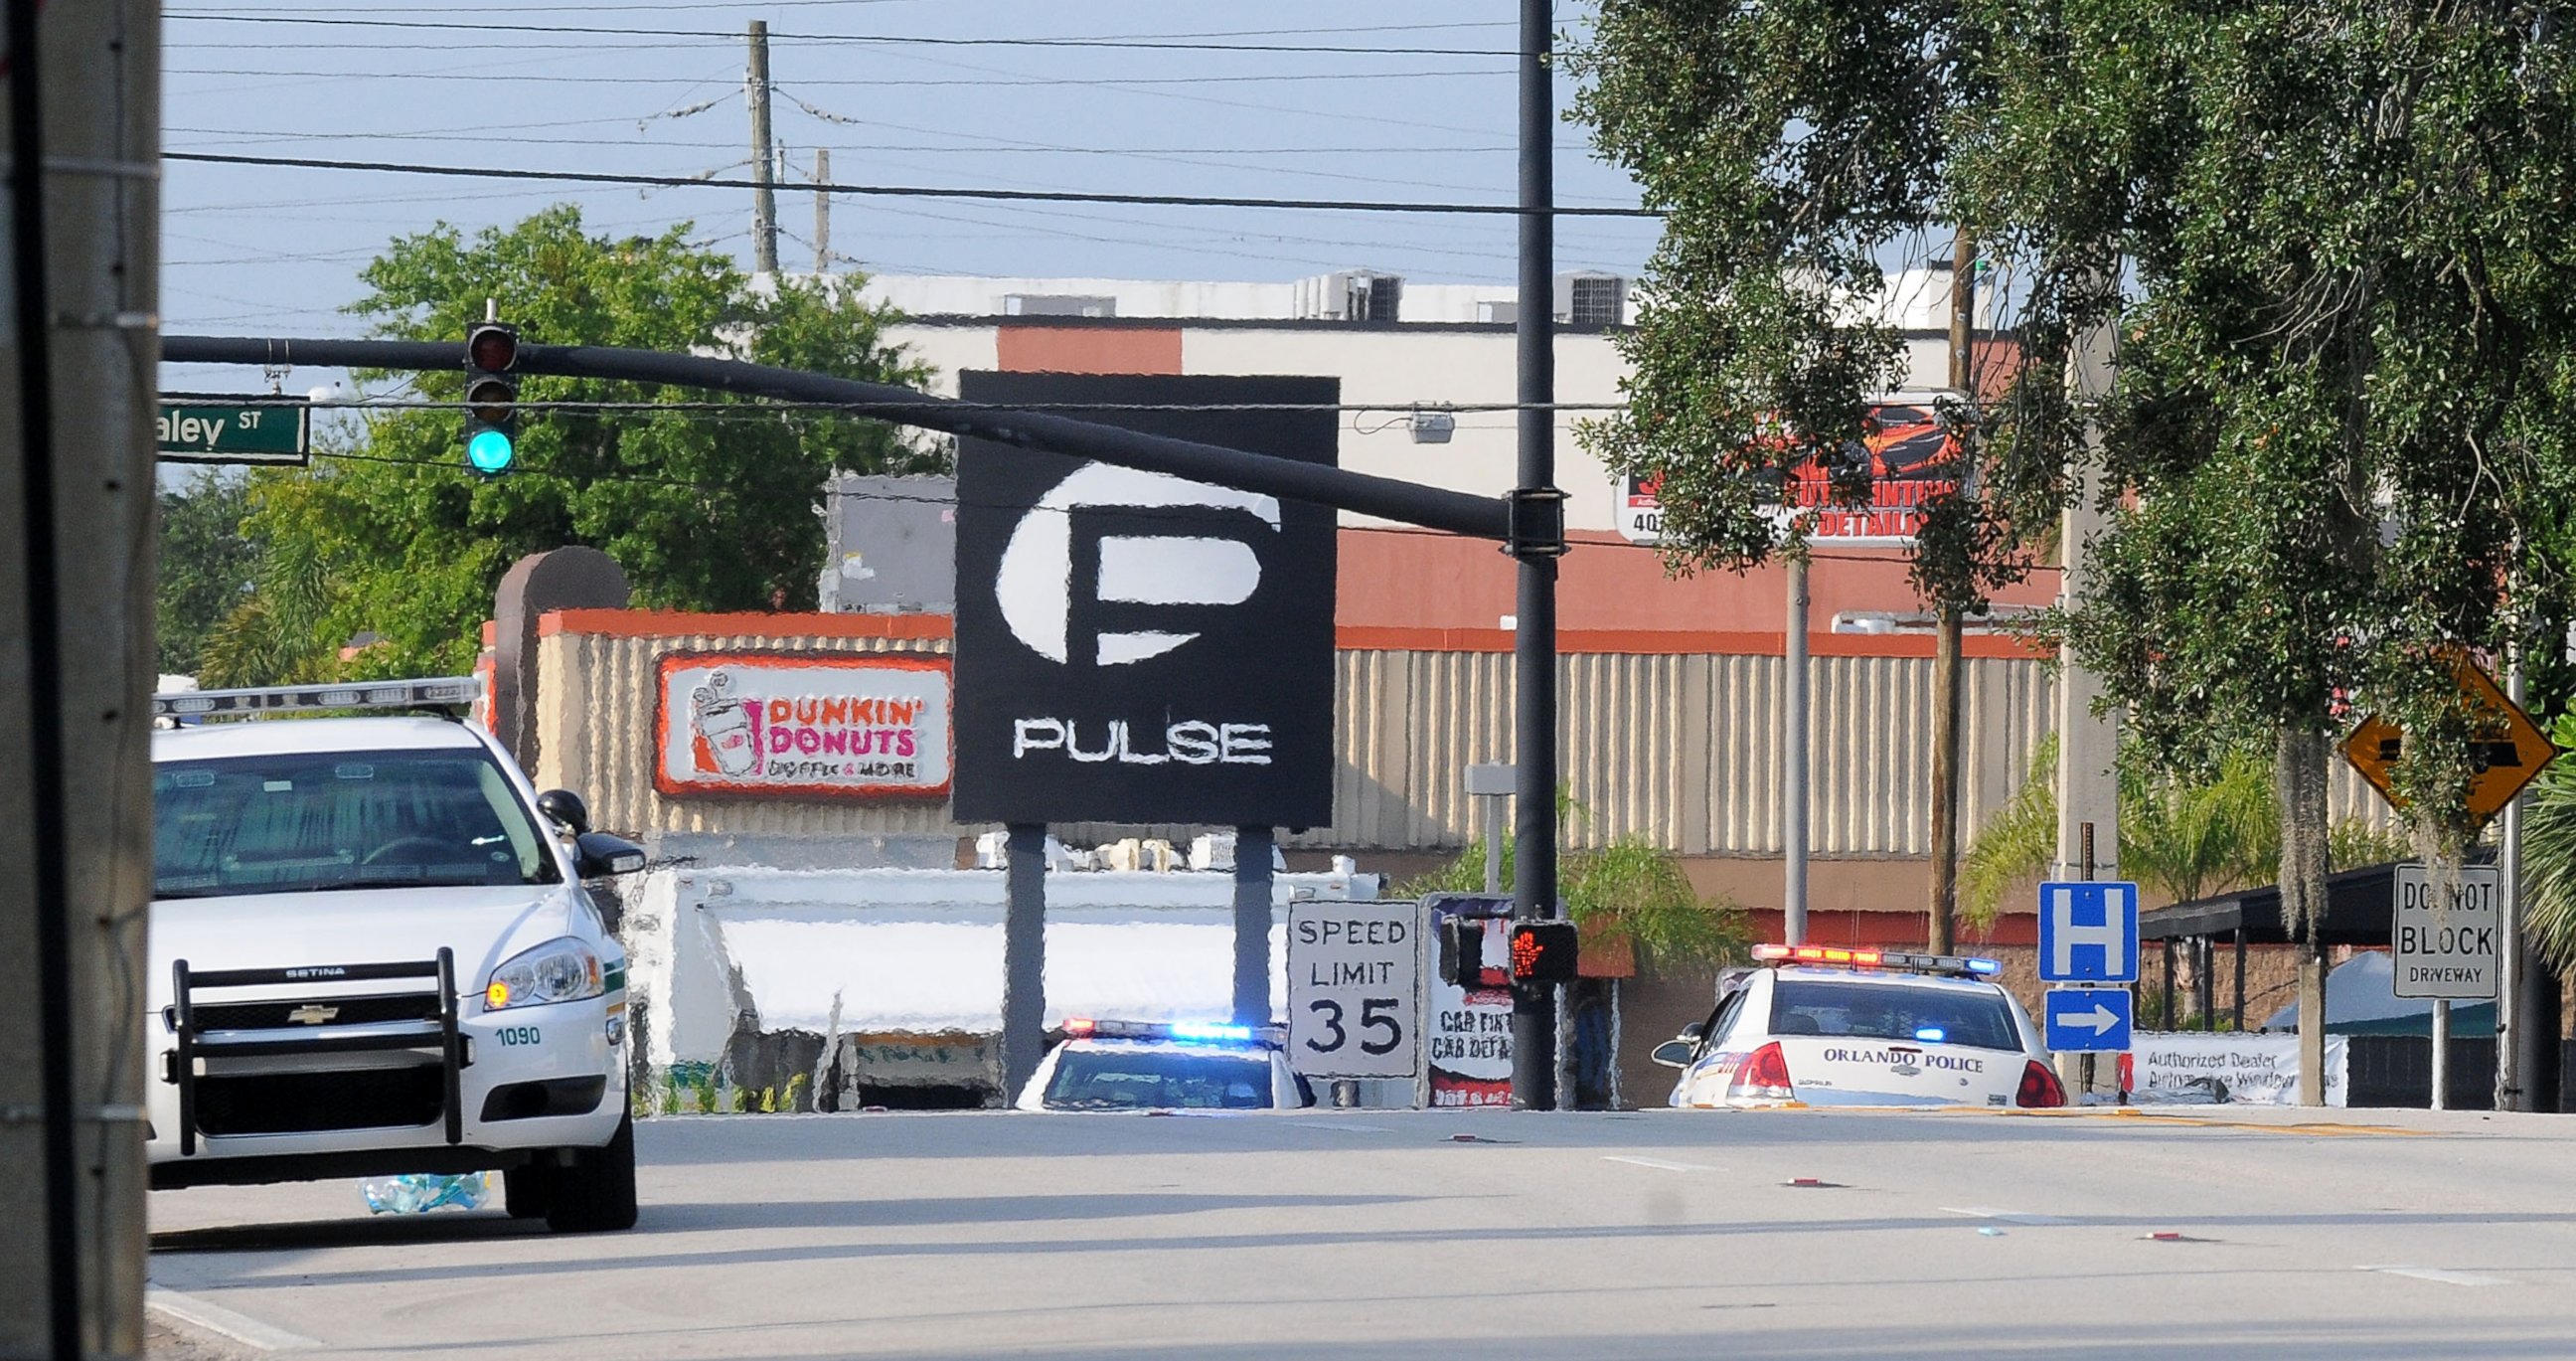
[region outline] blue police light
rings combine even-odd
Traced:
[[[468,441],[467,452],[469,463],[476,471],[487,474],[498,474],[508,470],[514,459],[514,444],[509,434],[497,428],[485,428],[474,433]]]
[[[1946,1031],[1939,1027],[1919,1027],[1914,1032],[1914,1037],[1917,1041],[1931,1043],[1943,1043],[1946,1039]]]
[[[1183,1021],[1171,1023],[1167,1029],[1171,1037],[1178,1040],[1250,1041],[1253,1037],[1252,1027],[1242,1025],[1208,1022]]]
[[[2001,966],[1999,961],[1983,958],[1970,958],[1965,961],[1968,972],[1979,975],[1994,975],[2000,973]]]

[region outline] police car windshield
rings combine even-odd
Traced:
[[[1896,983],[1845,982],[1784,976],[1776,981],[1769,1032],[1774,1036],[1817,1035],[1917,1042],[1927,1030],[1937,1030],[1946,1044],[2011,1051],[2023,1048],[2002,995],[1985,990]]]
[[[342,889],[544,884],[560,881],[556,862],[499,766],[480,750],[411,750],[276,754],[155,764],[154,896],[166,899]]]
[[[1109,1047],[1064,1050],[1042,1099],[1046,1107],[1060,1109],[1181,1108],[1262,1108],[1270,1105],[1270,1072],[1267,1058],[1236,1053]]]

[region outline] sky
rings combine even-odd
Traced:
[[[747,3],[614,0],[438,5],[176,0],[165,10],[164,151],[669,175],[747,175],[746,23],[769,24],[776,138],[787,146],[791,177],[778,196],[783,267],[813,269],[815,197],[793,187],[824,148],[838,183],[1509,204],[1515,196],[1514,5],[1495,0],[1313,0],[1262,6],[1139,0],[775,0]],[[696,240],[751,264],[749,191],[499,182],[418,174],[170,162],[164,179],[164,333],[352,337],[358,270],[393,238],[445,222],[473,231],[569,200],[599,232],[650,233],[687,221]],[[887,273],[1283,281],[1345,267],[1385,270],[1422,282],[1509,282],[1515,275],[1512,217],[835,197],[831,209],[832,269]],[[1654,242],[1650,219],[1561,219],[1555,268],[1637,273]],[[1578,126],[1558,128],[1557,192],[1562,205],[1635,205],[1638,192],[1624,172],[1592,159]],[[252,371],[167,365],[165,389],[224,390],[259,386]],[[1188,43],[1157,49],[1030,44],[1013,40],[1102,38]],[[339,375],[299,371],[285,381],[296,392]],[[1224,50],[1265,45],[1333,46],[1330,52]],[[1560,28],[1586,17],[1576,0],[1561,0]]]

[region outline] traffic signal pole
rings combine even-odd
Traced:
[[[1514,917],[1543,921],[1558,915],[1555,784],[1557,775],[1556,560],[1564,551],[1561,493],[1554,488],[1552,77],[1549,59],[1552,30],[1551,0],[1522,0],[1520,12],[1519,113],[1519,258],[1516,320],[1517,370],[1518,523],[1508,548],[1519,561],[1515,647],[1517,788]],[[1514,1103],[1524,1109],[1557,1108],[1557,1019],[1563,988],[1549,985],[1516,989],[1512,1047]]]
[[[824,405],[848,414],[1350,510],[1418,526],[1498,541],[1509,540],[1513,515],[1509,501],[1035,412],[978,405],[899,387],[780,367],[696,355],[606,347],[543,345],[520,341],[516,374],[580,377],[721,391],[788,402]],[[465,344],[458,342],[169,336],[162,341],[165,362],[267,366],[304,365],[451,372],[465,361]],[[520,401],[520,412],[544,412],[543,401]]]

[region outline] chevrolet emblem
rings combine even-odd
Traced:
[[[328,1022],[339,1014],[339,1008],[317,1004],[307,1004],[287,1013],[286,1019],[293,1023],[307,1025],[320,1025]]]

